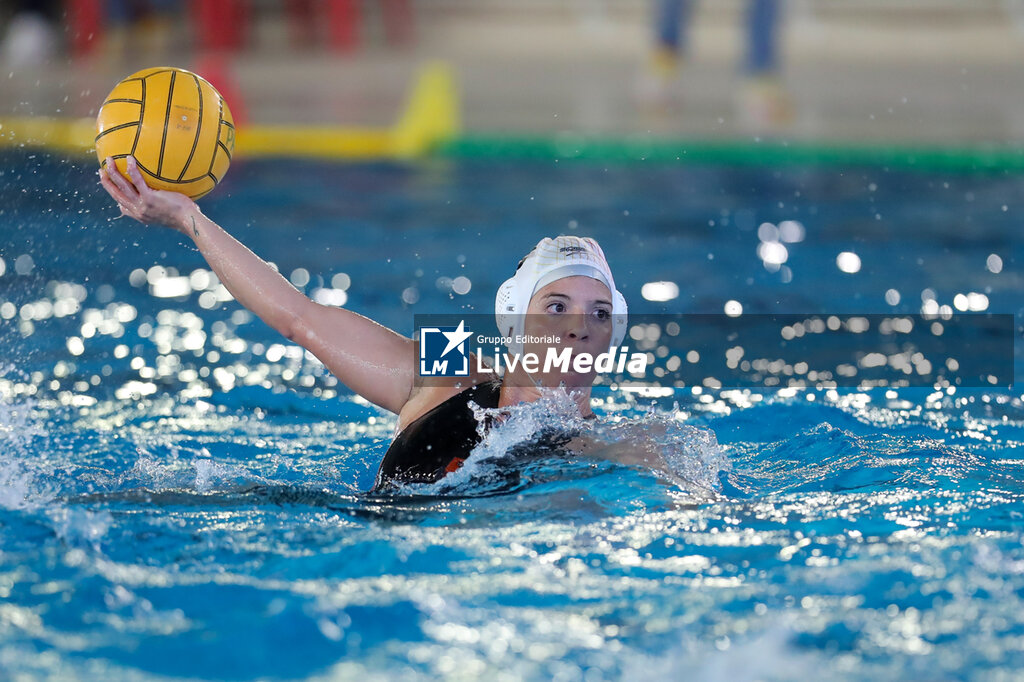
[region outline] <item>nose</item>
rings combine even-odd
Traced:
[[[588,316],[580,314],[567,315],[568,325],[566,331],[566,337],[571,340],[576,341],[588,341],[590,336],[590,331],[587,318]]]

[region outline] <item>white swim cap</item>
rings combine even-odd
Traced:
[[[598,280],[607,286],[612,296],[612,306],[613,328],[610,348],[617,348],[624,338],[627,324],[627,307],[624,297],[617,291],[609,266],[601,248],[594,239],[571,236],[559,236],[554,239],[544,238],[537,245],[520,263],[514,276],[506,281],[498,290],[495,307],[497,325],[502,336],[509,337],[513,340],[508,349],[511,353],[522,354],[523,344],[515,342],[515,337],[524,335],[525,315],[530,301],[535,292],[550,283],[570,276],[586,276]]]

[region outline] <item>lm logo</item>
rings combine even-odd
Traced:
[[[452,377],[469,376],[469,345],[466,341],[473,333],[466,329],[464,321],[460,321],[458,327],[424,327],[420,329],[419,366],[419,376]]]

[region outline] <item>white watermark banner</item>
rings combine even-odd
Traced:
[[[833,314],[692,314],[631,316],[625,330],[615,330],[610,320],[600,315],[528,315],[516,331],[496,329],[493,315],[416,315],[414,321],[419,383],[446,378],[501,376],[513,383],[574,386],[593,385],[683,388],[697,386],[710,388],[759,387],[769,388],[902,387],[918,386],[1007,387],[1013,384],[1014,318],[1011,314]]]

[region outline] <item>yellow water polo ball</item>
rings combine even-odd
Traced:
[[[206,80],[187,70],[171,67],[156,67],[134,73],[118,83],[103,103],[97,117],[96,151],[102,166],[108,156],[113,158],[118,169],[126,175],[126,156],[134,156],[146,182],[151,188],[180,192],[196,200],[210,192],[225,175],[234,151],[235,128],[227,103],[217,90]]]

